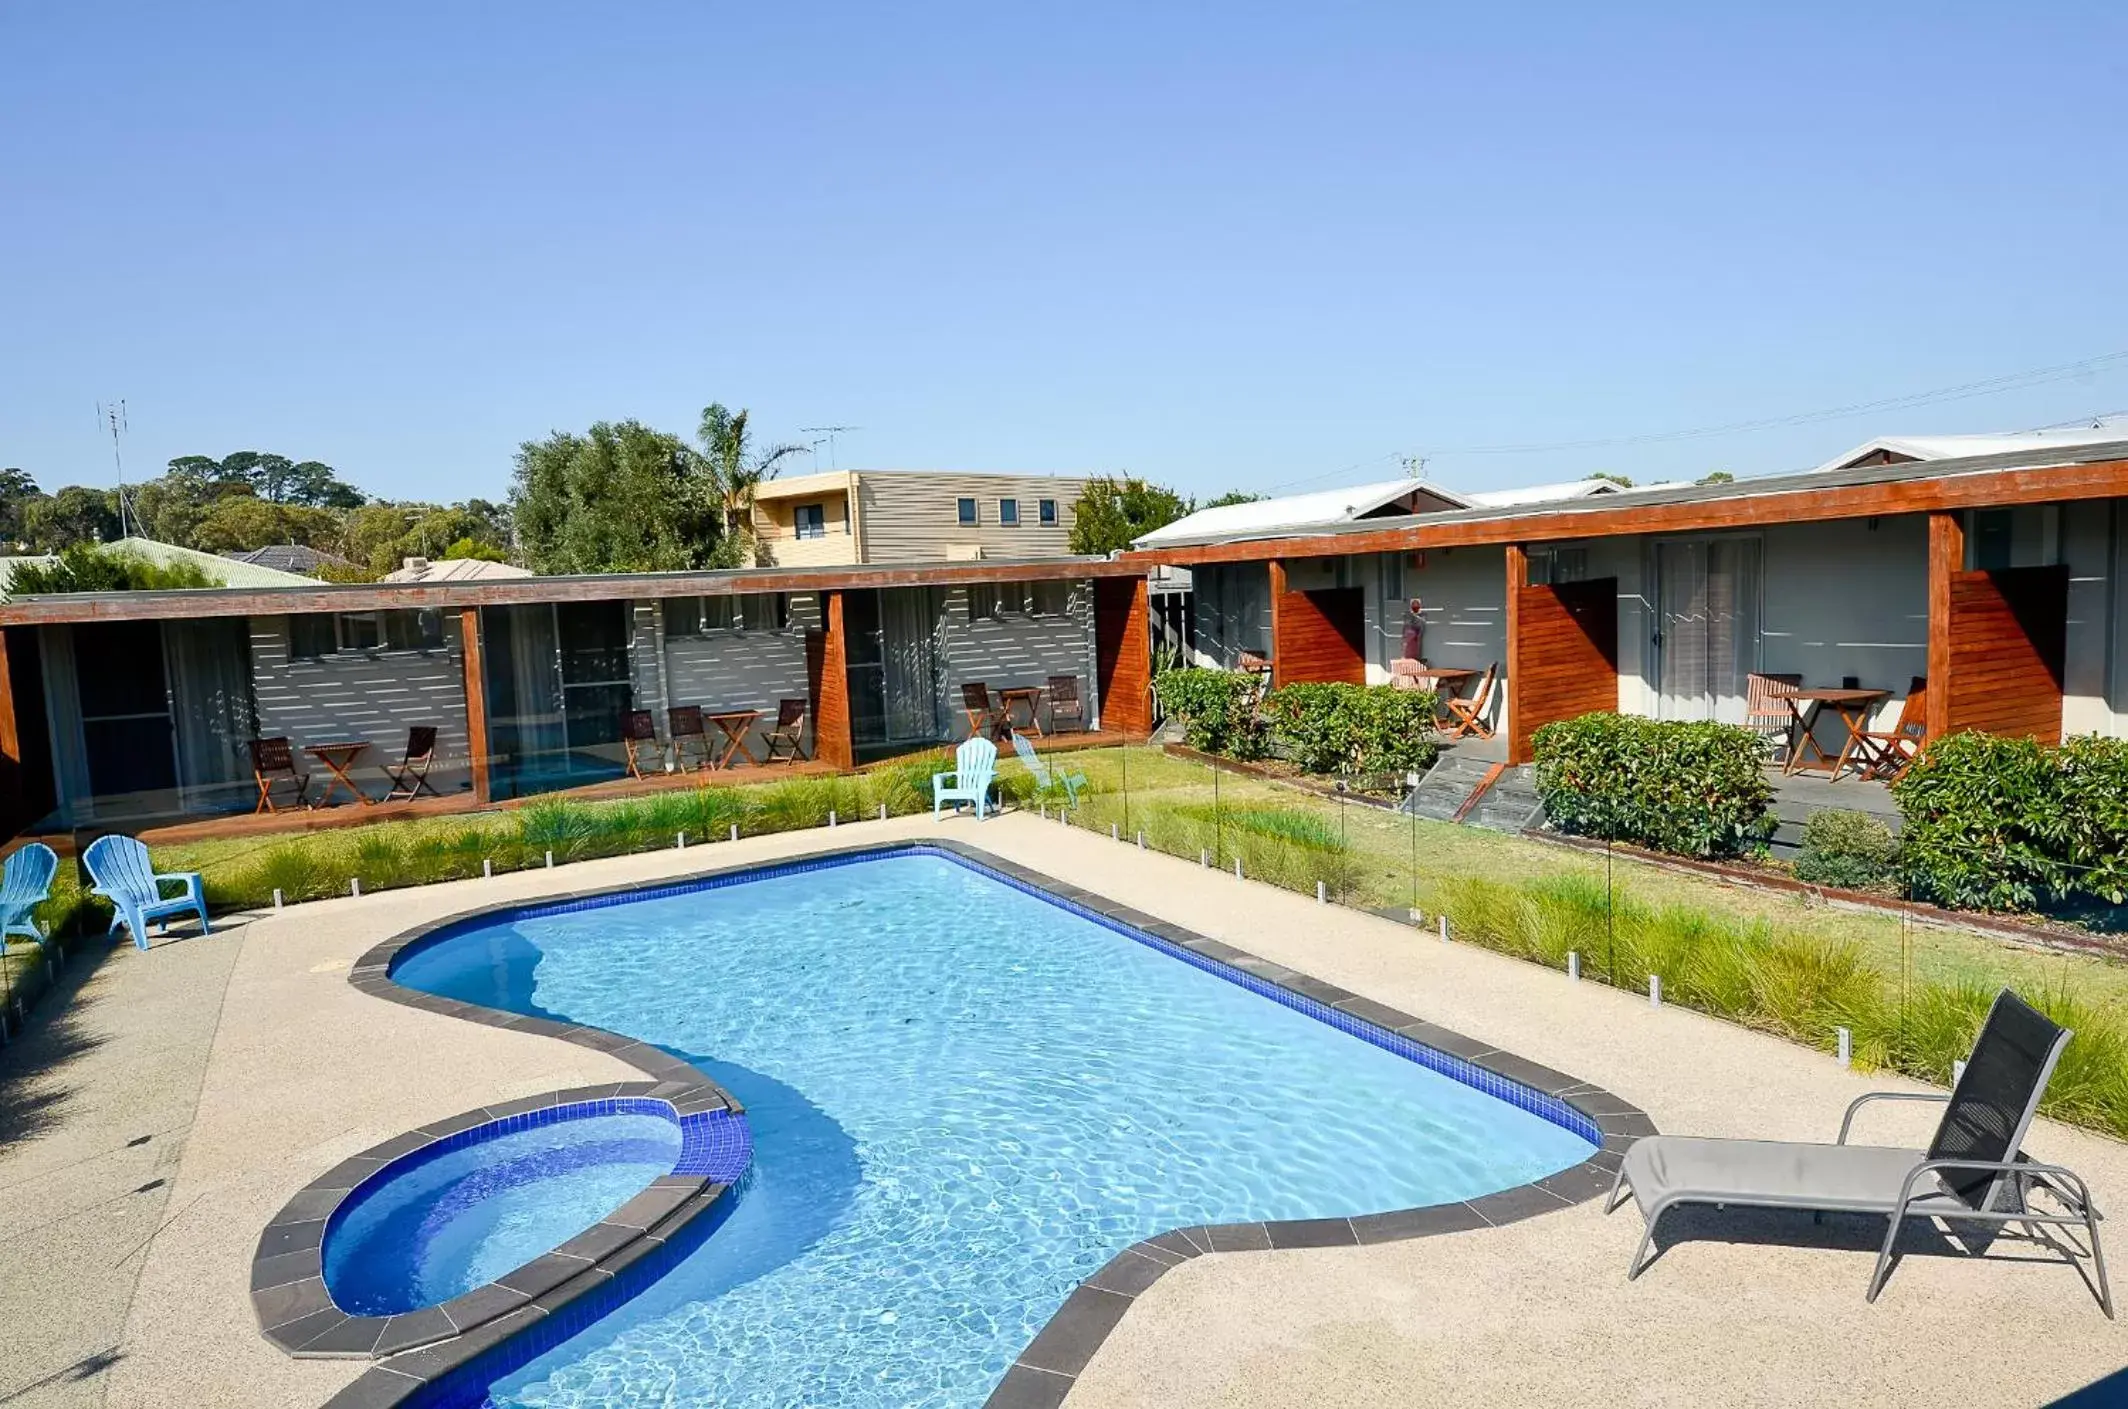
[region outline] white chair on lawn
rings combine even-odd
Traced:
[[[978,821],[989,811],[989,794],[995,781],[998,752],[996,745],[987,738],[976,736],[965,740],[956,750],[954,771],[933,774],[934,820],[939,818],[946,803],[953,802],[958,812],[960,803],[973,803]]]

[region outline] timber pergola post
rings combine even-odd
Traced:
[[[480,608],[471,606],[463,609],[460,616],[465,700],[471,779],[475,800],[482,805],[491,801],[491,759],[488,714],[485,690],[484,663]]]
[[[818,636],[808,642],[809,681],[814,723],[814,758],[844,772],[854,768],[855,762],[849,703],[845,627],[845,592],[833,589],[820,594],[821,626]]]
[[[1952,587],[1954,575],[1965,569],[1965,536],[1962,511],[1932,511],[1928,518],[1928,608],[1926,670],[1928,681],[1925,722],[1927,740],[1932,742],[1950,731],[1951,712],[1952,612]]]
[[[1274,691],[1287,683],[1285,653],[1279,649],[1281,634],[1283,603],[1287,590],[1287,574],[1282,559],[1267,559],[1268,590],[1270,609],[1269,637],[1271,661],[1271,687]]]
[[[1526,733],[1515,726],[1522,716],[1523,703],[1520,697],[1524,673],[1518,667],[1522,628],[1521,615],[1522,589],[1528,585],[1527,551],[1521,543],[1510,543],[1505,546],[1505,636],[1502,689],[1503,706],[1499,729],[1507,738],[1507,764],[1517,766],[1531,762],[1530,749],[1524,741]]]

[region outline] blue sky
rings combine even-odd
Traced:
[[[109,6],[0,8],[0,459],[53,484],[112,480],[95,402],[128,399],[130,478],[180,454],[257,448],[328,461],[369,491],[402,497],[500,496],[519,441],[613,417],[688,431],[705,400],[748,406],[768,439],[842,423],[841,464],[1135,471],[1199,494],[1389,477],[1400,453],[1429,454],[1431,477],[1473,490],[1613,470],[1644,478],[1796,468],[1877,433],[2014,428],[2128,408],[2128,359],[2065,381],[1878,416],[1655,444],[1488,456],[1470,447],[1631,437],[1873,400],[2128,350],[2128,6],[2094,5],[1474,6],[1249,5],[893,6],[586,5]]]

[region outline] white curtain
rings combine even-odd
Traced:
[[[176,726],[178,775],[184,810],[222,810],[243,805],[249,780],[248,741],[256,736],[248,623],[245,619],[175,620],[164,624],[165,652],[171,675],[171,704]]]
[[[927,588],[881,590],[878,599],[884,642],[886,736],[889,741],[923,741],[940,737],[936,705],[939,691],[937,634],[941,612],[941,595]]]
[[[1660,638],[1659,715],[1664,718],[1742,722],[1748,674],[1757,667],[1760,627],[1759,542],[1753,538],[1668,541],[1657,545]]]

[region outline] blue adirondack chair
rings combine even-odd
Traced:
[[[938,819],[946,802],[954,802],[957,812],[961,802],[973,803],[978,821],[983,818],[989,808],[988,796],[995,780],[998,749],[989,739],[978,736],[965,741],[956,749],[954,771],[933,774],[934,819]]]
[[[0,955],[5,955],[7,936],[22,935],[36,942],[41,950],[48,944],[47,938],[34,919],[34,909],[49,897],[51,883],[56,873],[58,858],[49,846],[34,842],[26,845],[8,857],[0,877]]]
[[[1076,807],[1080,791],[1088,781],[1083,773],[1067,772],[1060,768],[1053,771],[1041,758],[1025,735],[1015,732],[1013,736],[1014,746],[1020,760],[1035,780],[1039,794],[1052,797],[1061,787],[1068,805]]]
[[[83,858],[95,882],[92,893],[109,899],[116,909],[110,932],[126,925],[139,949],[149,948],[147,925],[184,912],[198,915],[203,935],[211,931],[200,873],[154,874],[147,847],[134,838],[113,834],[96,839],[86,850]],[[163,883],[178,883],[186,887],[183,896],[169,897],[162,892]]]

